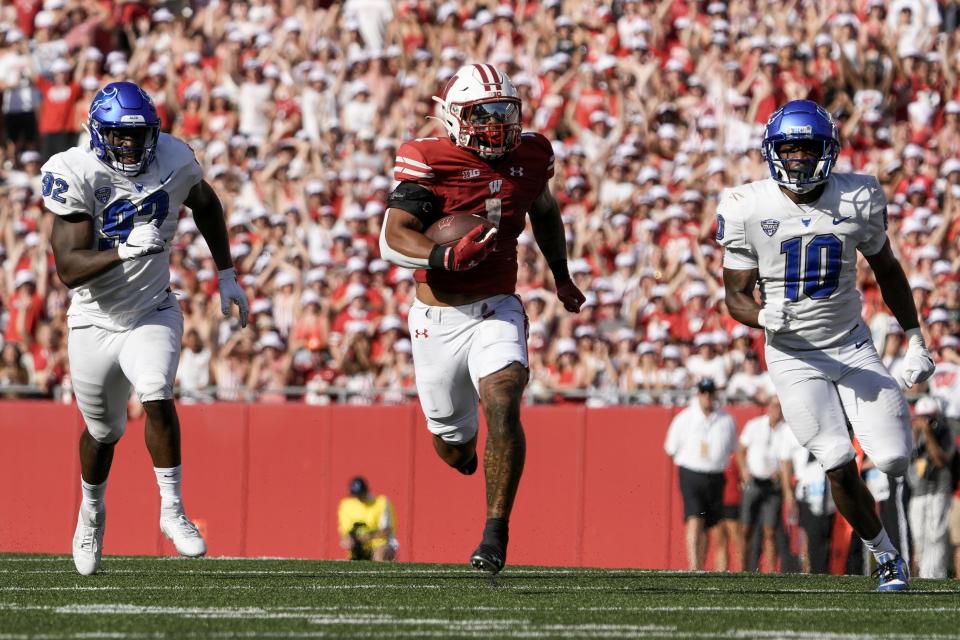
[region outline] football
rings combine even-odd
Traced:
[[[436,244],[444,245],[455,242],[479,225],[489,229],[496,226],[487,219],[477,215],[469,214],[459,214],[446,216],[438,220],[428,227],[423,233]]]

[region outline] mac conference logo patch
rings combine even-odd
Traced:
[[[777,231],[779,227],[780,221],[772,219],[761,220],[761,226],[764,232],[771,238]]]
[[[100,203],[105,204],[107,203],[110,197],[111,193],[111,186],[104,186],[96,189],[95,192],[95,197]]]

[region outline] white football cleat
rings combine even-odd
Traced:
[[[190,521],[182,510],[166,513],[161,509],[160,527],[163,534],[171,540],[180,554],[187,557],[199,557],[206,554],[206,544],[197,527]]]
[[[72,553],[75,566],[78,573],[85,576],[94,574],[98,571],[101,559],[106,514],[105,509],[98,514],[94,522],[87,521],[83,516],[82,508],[78,516],[78,521],[72,545]]]

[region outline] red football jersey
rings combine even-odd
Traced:
[[[554,156],[552,146],[546,138],[538,133],[524,132],[516,149],[496,160],[486,161],[470,150],[459,148],[449,138],[425,138],[406,142],[398,149],[394,171],[395,180],[419,183],[431,189],[441,205],[442,215],[474,214],[485,217],[498,226],[496,248],[478,266],[463,272],[428,269],[416,270],[415,277],[418,282],[425,282],[438,291],[490,295],[514,293],[517,280],[517,238],[525,227],[527,213],[554,173]]]

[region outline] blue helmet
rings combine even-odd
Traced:
[[[836,125],[831,115],[812,100],[794,100],[781,107],[768,119],[762,145],[762,153],[767,162],[773,181],[797,193],[807,193],[827,180],[836,161],[840,146]],[[819,157],[811,160],[784,160],[779,157],[778,148],[780,143],[789,142],[810,141],[818,145]]]
[[[124,176],[132,177],[144,172],[154,158],[159,138],[160,121],[151,98],[137,85],[131,82],[123,81],[108,84],[97,93],[90,106],[88,126],[91,138],[90,145],[102,162]],[[133,130],[137,133],[143,132],[136,147],[112,144],[108,140],[108,132],[119,129]]]

